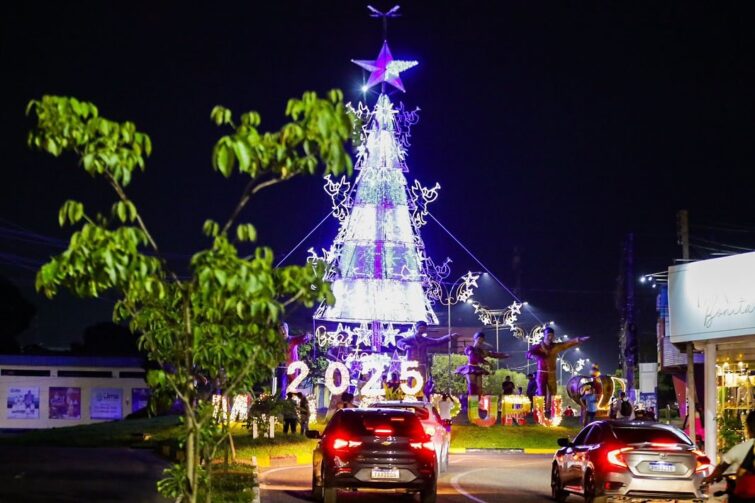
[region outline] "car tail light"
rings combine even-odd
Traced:
[[[436,432],[436,428],[435,427],[430,425],[425,425],[424,428],[425,433],[431,436],[434,436]]]
[[[696,466],[695,473],[704,473],[708,471],[713,469],[713,466],[710,460],[705,454],[698,450],[694,450],[693,452],[697,457],[696,462]]]
[[[376,436],[389,436],[393,435],[394,431],[393,428],[387,427],[377,427],[379,428],[375,428],[374,432]]]
[[[421,442],[410,442],[410,447],[416,449],[426,449],[434,452],[435,448],[434,447],[434,443],[431,441],[427,441]]]
[[[360,441],[356,441],[340,438],[335,438],[332,443],[332,448],[335,450],[345,450],[358,447],[363,443]]]
[[[625,453],[634,449],[628,447],[608,451],[606,456],[609,464],[619,467],[624,468],[629,468],[624,458],[624,453]]]
[[[410,440],[410,447],[417,450],[421,450],[426,452],[429,451],[434,453],[435,449],[434,443],[432,441],[429,435],[425,434],[423,438]]]

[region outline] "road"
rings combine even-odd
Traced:
[[[5,445],[0,448],[0,503],[33,502],[133,502],[156,503],[169,501],[157,495],[155,483],[162,477],[162,471],[168,464],[151,451],[120,448],[79,448],[11,446]]]
[[[451,455],[449,471],[443,474],[438,484],[438,501],[453,503],[474,503],[513,502],[522,503],[550,501],[549,470],[552,455],[508,455],[466,454],[464,455]],[[310,501],[311,479],[311,465],[298,465],[291,467],[275,468],[264,470],[262,474],[262,503],[291,503],[305,501]],[[375,493],[366,493],[362,494],[341,492],[338,501],[368,503],[376,503],[386,501],[385,494]],[[397,503],[412,501],[409,497],[403,496],[395,499]]]

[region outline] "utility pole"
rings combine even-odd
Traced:
[[[693,343],[687,343],[686,347],[687,359],[687,420],[689,436],[696,445],[696,391],[694,369],[694,347]],[[682,248],[682,257],[685,262],[690,261],[689,244],[689,219],[687,210],[679,210],[677,213],[677,233],[678,243]]]
[[[682,257],[684,261],[688,261],[690,259],[689,246],[689,225],[688,210],[679,210],[677,213],[677,232],[678,244],[682,246]]]
[[[625,294],[624,317],[624,347],[622,348],[624,353],[624,376],[627,381],[627,391],[629,395],[634,388],[634,372],[637,361],[638,346],[635,319],[635,279],[634,256],[635,250],[633,233],[629,233],[626,238],[625,247]]]

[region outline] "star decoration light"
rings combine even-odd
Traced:
[[[379,54],[375,60],[353,60],[351,61],[362,68],[371,72],[370,77],[364,87],[368,89],[380,83],[386,82],[405,93],[405,89],[399,75],[402,72],[417,65],[418,61],[408,60],[394,60],[386,40],[384,43]]]

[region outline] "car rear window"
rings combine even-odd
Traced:
[[[627,444],[631,444],[647,442],[656,443],[675,443],[691,445],[689,438],[681,432],[663,428],[633,427],[614,427],[613,431],[617,439],[622,442]]]
[[[398,412],[380,411],[360,411],[338,414],[339,417],[334,417],[328,427],[329,432],[335,429],[348,431],[352,435],[363,436],[386,434],[393,436],[411,437],[423,434],[423,427],[415,415]]]
[[[414,406],[410,405],[402,405],[390,404],[383,407],[395,409],[407,410],[415,413],[420,420],[427,420],[429,417],[429,413],[427,409],[423,407]]]

